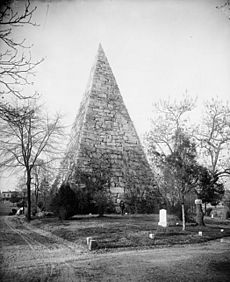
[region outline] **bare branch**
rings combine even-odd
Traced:
[[[0,13],[0,40],[1,44],[0,65],[0,96],[12,95],[20,99],[24,98],[28,98],[23,95],[23,86],[29,85],[33,85],[32,79],[35,75],[34,70],[44,59],[33,61],[31,57],[30,50],[31,46],[26,46],[25,44],[26,40],[24,39],[18,42],[14,40],[12,35],[16,28],[21,27],[28,24],[34,26],[38,25],[32,21],[32,14],[36,11],[36,7],[32,8],[29,0],[26,0],[25,6],[23,10],[19,12],[14,10],[10,1],[4,1]]]
[[[217,99],[213,99],[205,103],[205,110],[202,123],[196,130],[196,137],[200,144],[200,148],[204,156],[208,161],[209,166],[213,174],[214,174],[218,171],[219,176],[223,171],[223,174],[226,174],[226,166],[224,169],[223,163],[229,159],[230,139],[230,109],[229,104],[224,102]]]

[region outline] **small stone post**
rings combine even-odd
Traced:
[[[97,241],[92,239],[92,240],[89,241],[89,247],[88,245],[89,250],[93,250],[97,248],[98,244],[97,245]]]
[[[198,225],[199,226],[204,226],[203,216],[202,205],[202,201],[201,199],[197,199],[195,200],[196,210],[196,222]]]

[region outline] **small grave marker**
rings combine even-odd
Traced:
[[[97,241],[92,239],[92,240],[89,241],[89,247],[88,245],[89,250],[93,250],[97,248],[98,244],[97,246]]]
[[[90,243],[90,242],[93,238],[92,237],[88,237],[86,238],[87,242],[88,247]]]
[[[167,211],[165,209],[161,209],[159,212],[159,220],[158,225],[163,227],[167,227]]]
[[[154,239],[155,235],[152,233],[150,233],[149,236],[150,239]]]

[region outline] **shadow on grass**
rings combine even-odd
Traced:
[[[214,262],[216,263],[212,263],[211,262],[210,267],[213,271],[217,271],[222,273],[225,274],[229,275],[230,278],[230,262]]]
[[[123,216],[119,215],[115,216],[117,215],[105,215],[101,216],[97,215],[77,215],[79,216],[74,216],[68,219],[68,221],[85,221],[96,220],[94,219],[104,221],[116,220],[120,220],[127,219]]]

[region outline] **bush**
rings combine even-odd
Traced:
[[[132,191],[129,191],[125,193],[124,197],[124,201],[126,205],[126,209],[129,213],[133,214],[137,213],[141,213],[148,214],[155,213],[159,211],[159,206],[158,199],[155,193],[151,191],[146,193],[145,197],[141,197],[136,193],[132,193]]]
[[[230,192],[228,189],[227,191],[226,189],[225,194],[223,198],[223,204],[230,209]]]
[[[210,217],[211,216],[212,208],[210,207],[206,209],[206,215]]]
[[[16,209],[12,209],[12,211],[8,214],[11,215],[15,215],[17,211]]]
[[[106,212],[110,212],[114,211],[114,206],[111,199],[110,200],[109,194],[102,190],[100,190],[96,192],[95,193],[93,196],[93,200],[95,204],[94,204],[98,214],[101,216]]]
[[[58,215],[60,219],[64,220],[69,218],[76,214],[77,212],[77,203],[76,196],[74,192],[70,187],[68,183],[66,184],[62,184],[60,188],[56,194],[51,201],[50,207],[53,212],[57,215]]]
[[[195,213],[193,213],[192,209],[188,209],[190,208],[186,205],[184,206],[185,212],[185,221],[188,222],[192,223],[195,222]],[[181,220],[182,220],[182,207],[180,203],[177,203],[177,204],[171,207],[170,209],[170,213],[176,216]]]
[[[228,210],[226,214],[226,219],[229,219],[230,217],[230,211]]]
[[[21,199],[18,195],[13,194],[10,199],[10,202],[14,203],[18,203],[22,200]]]

